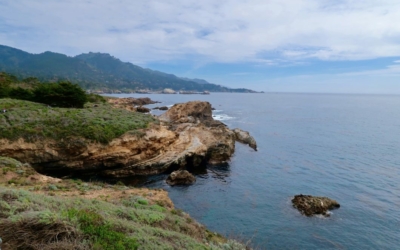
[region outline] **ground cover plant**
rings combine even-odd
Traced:
[[[141,129],[147,128],[150,123],[157,122],[151,115],[131,112],[125,110],[112,108],[108,103],[100,103],[96,104],[90,103],[86,104],[84,109],[58,108],[34,102],[5,98],[0,99],[0,108],[8,111],[0,114],[0,138],[4,138],[14,140],[22,137],[29,141],[33,141],[46,138],[55,139],[62,139],[76,136],[103,143],[107,143],[114,138],[118,137],[129,131],[137,132]]]
[[[121,185],[112,185],[104,183],[98,183],[84,182],[80,180],[62,180],[52,179],[51,183],[40,182],[30,183],[26,182],[30,175],[38,179],[38,174],[27,165],[6,157],[0,157],[0,169],[8,168],[7,172],[0,171],[0,237],[3,242],[2,249],[91,249],[117,250],[134,249],[223,249],[229,250],[246,249],[243,245],[233,240],[227,240],[217,234],[211,232],[182,211],[174,208],[169,204],[161,202],[156,196],[155,191],[147,190],[138,195],[138,189]],[[11,171],[14,182],[8,182],[6,177],[11,177]],[[94,196],[97,192],[105,195]],[[82,195],[77,195],[76,191],[81,191]],[[87,192],[92,195],[83,195]]]

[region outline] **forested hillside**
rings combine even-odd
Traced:
[[[200,79],[195,79],[181,78],[174,75],[143,68],[131,63],[124,62],[108,54],[102,53],[87,53],[72,57],[57,53],[51,52],[46,52],[39,54],[32,54],[10,47],[0,45],[0,71],[8,72],[21,78],[25,78],[29,76],[35,76],[42,81],[52,81],[67,80],[78,84],[85,89],[134,90],[145,89],[156,91],[168,88],[178,91],[180,90],[191,91],[230,92],[254,92],[247,89],[232,89],[218,85],[209,83]]]

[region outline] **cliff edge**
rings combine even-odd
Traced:
[[[23,162],[29,163],[39,172],[58,176],[67,175],[97,175],[111,177],[123,177],[139,175],[150,175],[162,173],[170,169],[184,168],[189,165],[195,167],[208,163],[216,164],[228,161],[234,152],[236,136],[234,132],[221,122],[217,121],[212,118],[211,104],[207,102],[194,101],[175,105],[169,110],[158,118],[160,122],[151,123],[145,128],[127,132],[116,138],[106,143],[97,142],[80,136],[67,136],[60,139],[48,138],[42,136],[25,138],[21,137],[15,140],[4,138],[0,139],[0,155],[11,157]]]

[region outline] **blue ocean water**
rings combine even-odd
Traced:
[[[165,176],[159,176],[147,179],[146,186],[166,189],[176,206],[185,211],[212,230],[230,236],[245,239],[251,239],[253,245],[262,249],[399,249],[400,245],[400,96],[392,95],[291,94],[233,94],[213,93],[209,95],[148,95],[151,99],[164,102],[160,105],[166,105],[193,100],[209,101],[215,109],[214,116],[233,128],[238,127],[248,131],[256,138],[259,150],[257,152],[237,142],[235,155],[227,166],[211,166],[196,173],[197,181],[194,185],[186,187],[171,187],[164,183]],[[290,205],[293,196],[301,193],[333,198],[341,204],[341,208],[333,211],[329,218],[303,216]],[[143,95],[130,95],[137,98]]]

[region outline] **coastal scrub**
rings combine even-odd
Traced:
[[[34,141],[38,139],[54,139],[58,140],[70,137],[81,137],[98,142],[106,143],[116,138],[129,131],[135,132],[148,127],[149,124],[157,121],[150,115],[130,112],[126,110],[112,108],[109,104],[105,103],[96,104],[88,103],[83,109],[63,108],[54,108],[43,104],[27,101],[4,98],[6,99],[0,99],[0,107],[7,111],[0,114],[0,138],[5,138],[11,140],[15,140],[21,137],[28,141]]]

